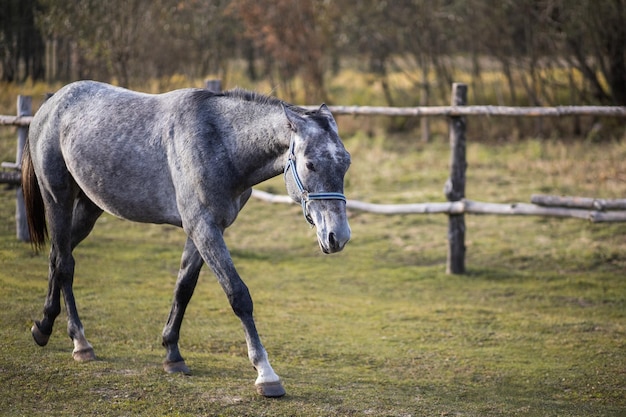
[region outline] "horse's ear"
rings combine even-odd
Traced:
[[[323,103],[318,110],[318,114],[325,116],[329,121],[331,126],[335,131],[336,132],[338,131],[338,127],[334,118],[330,110],[327,105]]]
[[[327,105],[324,103],[323,102],[318,110],[318,112],[321,114],[328,117],[333,118],[332,114],[329,109]]]
[[[289,123],[289,125],[292,131],[296,132],[299,130],[298,127],[300,124],[304,122],[304,120],[301,115],[300,115],[292,110],[287,106],[286,106],[282,103],[281,103],[284,113]]]

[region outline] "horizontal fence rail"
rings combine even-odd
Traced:
[[[328,106],[334,115],[406,117],[452,117],[475,116],[498,117],[552,117],[587,116],[626,118],[626,107],[612,106],[568,106],[546,107],[518,107],[496,106],[480,106],[434,106],[400,107],[356,106]],[[0,115],[0,125],[28,127],[34,116],[20,116]],[[301,106],[309,110],[316,110],[319,106]]]
[[[378,204],[352,200],[347,201],[348,209],[387,215],[418,214],[447,214],[449,218],[447,272],[452,273],[463,273],[465,269],[464,261],[465,249],[465,231],[464,214],[475,214],[568,217],[588,220],[592,222],[626,222],[626,199],[616,200],[538,195],[532,195],[531,203],[517,203],[505,204],[472,201],[465,198],[465,171],[467,167],[466,156],[465,117],[553,117],[588,116],[626,118],[626,107],[608,106],[509,107],[505,106],[477,105],[467,106],[467,85],[454,83],[453,88],[451,106],[388,107],[368,106],[328,106],[334,115],[406,117],[445,117],[449,119],[451,152],[450,163],[450,177],[445,185],[444,192],[448,201],[411,204]],[[15,162],[3,162],[0,174],[0,183],[20,185],[20,160],[25,134],[33,118],[30,97],[19,96],[18,101],[18,116],[0,115],[0,125],[17,126],[19,139]],[[28,242],[29,238],[24,222],[25,216],[20,188],[18,189],[16,217],[18,238]],[[254,189],[252,196],[268,203],[294,203],[289,196],[277,195]],[[207,89],[220,92],[219,80],[211,80],[207,82]],[[318,106],[302,106],[309,110],[316,110]]]
[[[471,106],[434,106],[400,107],[356,106],[328,106],[334,115],[377,116],[383,116],[396,117],[400,116],[413,117],[452,117],[475,116],[500,117],[556,117],[579,116],[594,116],[626,118],[626,107],[614,106],[568,106],[546,107],[517,107],[482,105],[475,105]],[[317,106],[303,106],[309,110],[317,110]]]
[[[23,127],[28,127],[32,121],[33,116],[14,116],[0,115],[0,125],[14,126]]]
[[[422,214],[481,214],[504,215],[539,216],[585,219],[594,223],[605,222],[626,222],[626,212],[613,212],[607,207],[620,207],[613,210],[626,210],[626,200],[601,200],[614,205],[605,206],[601,208],[591,207],[578,208],[579,206],[570,207],[566,206],[543,206],[525,203],[512,203],[508,204],[480,202],[466,199],[450,202],[406,204],[377,204],[347,199],[347,209],[387,215]],[[277,195],[255,189],[252,193],[253,197],[269,203],[296,204],[288,195]],[[580,199],[577,197],[568,197],[542,196],[551,199]],[[596,201],[600,200],[590,199]]]

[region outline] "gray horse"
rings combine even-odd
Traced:
[[[185,310],[192,295],[203,263],[210,266],[226,294],[233,310],[243,323],[249,358],[258,373],[255,385],[261,396],[281,397],[285,392],[280,380],[272,368],[257,332],[253,317],[253,304],[247,287],[238,274],[223,239],[223,232],[234,221],[251,194],[251,187],[284,172],[287,191],[294,200],[302,205],[305,218],[316,227],[319,246],[324,253],[341,252],[350,237],[343,186],[344,176],[350,164],[350,156],[340,140],[335,120],[325,104],[315,111],[307,111],[273,98],[242,90],[236,90],[218,94],[199,89],[185,89],[159,95],[143,94],[92,81],[81,81],[64,87],[42,106],[33,119],[22,165],[22,178],[32,243],[39,249],[43,246],[50,230],[49,284],[41,321],[36,321],[31,330],[37,344],[45,346],[51,334],[54,321],[61,311],[60,294],[64,297],[68,318],[68,333],[74,344],[73,356],[78,362],[96,359],[93,348],[87,340],[77,311],[72,288],[74,269],[73,249],[88,235],[103,211],[131,221],[175,225],[183,228],[187,236],[170,314],[162,334],[166,355],[163,368],[168,372],[190,373],[178,348],[179,332]]]

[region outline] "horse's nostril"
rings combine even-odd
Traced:
[[[332,232],[330,232],[329,235],[329,245],[334,248],[335,247],[337,246],[337,242],[335,238],[335,234]]]

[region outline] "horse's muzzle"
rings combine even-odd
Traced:
[[[318,232],[318,241],[321,249],[323,253],[328,254],[339,252],[343,249],[349,240],[351,234],[349,226],[346,225],[342,230],[333,231],[329,232],[326,236],[321,236]]]

